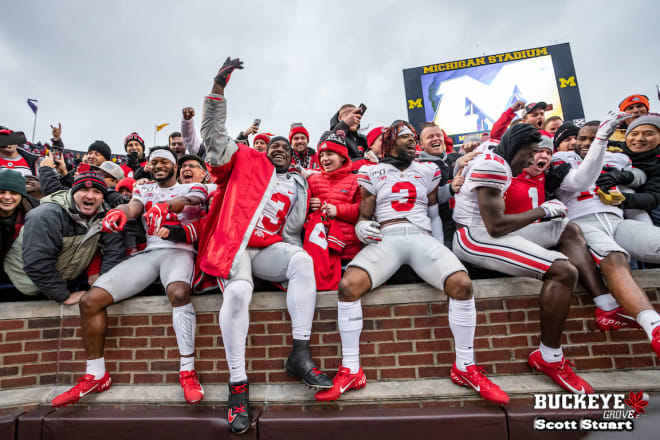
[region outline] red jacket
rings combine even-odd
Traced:
[[[512,121],[517,115],[511,108],[507,108],[502,114],[498,120],[494,123],[491,129],[490,136],[490,140],[497,142],[499,142],[502,136],[506,131]]]
[[[341,259],[351,259],[359,252],[362,246],[355,233],[355,226],[359,213],[359,207],[361,199],[359,187],[357,183],[357,175],[351,173],[352,164],[349,158],[345,156],[346,161],[342,167],[332,172],[328,173],[323,170],[319,173],[311,175],[308,180],[311,193],[311,197],[318,198],[323,202],[335,205],[337,209],[337,216],[332,220],[337,221],[343,234],[346,244],[341,255]]]

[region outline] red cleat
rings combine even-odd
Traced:
[[[466,372],[460,371],[454,362],[450,375],[452,381],[459,385],[471,387],[479,393],[482,397],[491,402],[497,404],[509,404],[509,396],[486,377],[484,369],[475,365],[468,366]]]
[[[594,390],[588,383],[573,372],[572,368],[574,365],[571,361],[563,357],[561,361],[550,363],[545,362],[542,357],[540,350],[536,349],[529,355],[528,362],[530,366],[552,378],[555,382],[567,391],[578,394],[593,394]]]
[[[196,374],[195,370],[190,370],[188,371],[181,371],[179,374],[179,380],[184,392],[184,396],[186,401],[191,404],[195,404],[200,402],[204,396],[204,391],[200,383]]]
[[[67,391],[59,395],[52,400],[51,405],[55,407],[63,407],[78,402],[83,397],[91,392],[95,392],[99,393],[104,391],[111,386],[112,380],[107,370],[105,374],[101,379],[95,380],[93,375],[87,374],[80,379],[79,379],[77,384]]]
[[[652,335],[652,347],[657,356],[660,358],[660,325],[653,330]]]
[[[610,330],[615,331],[624,328],[640,328],[640,326],[636,320],[631,316],[620,306],[613,310],[606,311],[596,307],[595,314],[596,322],[601,331],[606,331]]]
[[[331,389],[319,391],[315,394],[315,398],[317,401],[326,402],[337,400],[341,394],[350,389],[359,389],[366,386],[366,375],[360,367],[357,373],[351,374],[348,368],[340,366],[339,370],[333,379],[333,385]]]

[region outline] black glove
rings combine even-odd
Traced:
[[[225,87],[229,80],[234,69],[243,69],[243,62],[238,59],[232,59],[228,57],[223,64],[220,69],[218,73],[214,79],[217,84],[223,87]]]
[[[563,180],[571,169],[571,165],[568,163],[564,163],[559,165],[551,167],[546,174],[546,183],[545,188],[547,194],[552,196],[560,185]]]
[[[128,156],[127,160],[126,165],[135,172],[139,167],[140,169],[140,163],[138,157],[138,152],[136,151],[132,151]]]
[[[634,174],[630,171],[623,171],[613,168],[608,167],[604,169],[606,172],[600,175],[596,181],[596,185],[601,188],[602,192],[608,193],[609,189],[617,185],[626,185],[632,183],[634,179]]]

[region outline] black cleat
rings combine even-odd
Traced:
[[[233,433],[238,434],[243,434],[249,429],[251,422],[251,411],[249,403],[249,393],[248,389],[249,385],[248,380],[234,384],[229,383],[229,394],[228,401],[227,420]]]
[[[311,356],[309,349],[309,341],[303,340],[297,340],[293,339],[293,349],[286,362],[285,368],[289,374],[302,380],[307,386],[320,390],[333,388],[333,381],[327,375],[318,369]]]

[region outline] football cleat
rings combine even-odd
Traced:
[[[235,384],[229,383],[229,394],[228,401],[227,420],[233,433],[237,434],[241,434],[245,432],[249,429],[251,422],[251,411],[249,403],[249,384],[247,380]]]
[[[289,374],[302,380],[308,386],[319,390],[332,388],[333,382],[326,374],[318,369],[311,356],[309,349],[309,341],[305,340],[297,340],[293,339],[293,350],[286,361],[285,368]]]
[[[610,330],[615,331],[624,328],[640,328],[639,323],[620,306],[612,310],[606,311],[597,307],[595,311],[595,318],[597,325],[601,331],[606,331]]]
[[[111,387],[112,380],[107,370],[103,377],[97,380],[91,374],[87,374],[78,380],[77,384],[67,391],[55,397],[51,402],[52,406],[57,407],[63,407],[78,402],[81,398],[92,392],[100,393]]]
[[[475,365],[468,366],[465,372],[459,370],[454,363],[451,369],[450,376],[452,381],[459,385],[471,387],[479,393],[482,397],[491,402],[497,404],[509,404],[509,396],[485,376],[485,370]]]
[[[660,358],[660,326],[658,326],[653,330],[652,335],[652,347],[657,356]]]
[[[203,399],[204,395],[204,391],[202,387],[194,370],[190,370],[186,371],[181,371],[179,374],[179,381],[183,389],[185,399],[188,403],[193,404],[199,403]]]
[[[348,368],[340,366],[338,373],[334,376],[332,388],[317,392],[315,398],[317,401],[326,402],[337,400],[341,394],[351,389],[359,389],[366,386],[366,375],[360,367],[357,373],[351,374]]]
[[[594,393],[593,388],[588,383],[573,372],[572,368],[574,365],[571,361],[563,357],[561,361],[551,363],[545,362],[539,349],[537,349],[529,355],[528,361],[529,365],[538,371],[543,373],[550,377],[559,385],[567,391],[578,394],[590,394]]]

